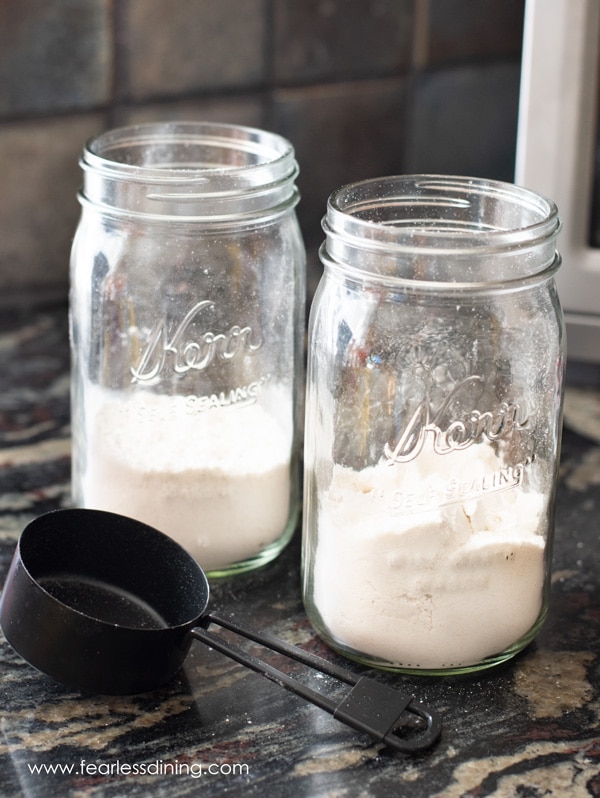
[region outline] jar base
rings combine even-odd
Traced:
[[[231,563],[221,568],[216,568],[212,570],[204,569],[207,577],[211,580],[217,580],[246,573],[263,567],[275,560],[287,546],[292,538],[297,526],[299,515],[299,504],[296,503],[289,516],[287,524],[281,536],[254,556],[240,561]]]
[[[479,662],[455,667],[429,668],[423,668],[392,663],[353,650],[326,634],[313,623],[313,627],[317,633],[326,644],[337,653],[361,665],[396,674],[417,676],[442,677],[466,675],[473,674],[496,667],[505,663],[513,658],[527,647],[535,638],[544,624],[547,614],[547,607],[544,607],[533,627],[517,641],[503,651],[485,658]]]

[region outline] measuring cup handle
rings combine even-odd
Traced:
[[[383,742],[388,746],[405,752],[416,751],[429,747],[438,739],[441,732],[441,722],[439,716],[416,701],[409,695],[403,694],[393,688],[362,676],[346,697],[338,705],[333,712],[333,717],[352,727],[365,732],[375,739]],[[398,732],[410,721],[425,721],[425,729],[416,736],[408,739],[399,736]]]
[[[244,628],[227,619],[211,614],[202,617],[202,626],[191,629],[191,636],[330,713],[333,717],[351,727],[396,750],[407,752],[414,752],[431,747],[439,738],[441,731],[441,722],[437,713],[426,708],[411,696],[366,677],[360,677],[321,658],[271,637]],[[277,652],[312,669],[331,676],[353,687],[339,703],[310,688],[278,669],[232,644],[220,635],[208,631],[212,624],[228,630],[241,637],[259,644],[268,650]]]

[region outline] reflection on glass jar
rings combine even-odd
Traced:
[[[73,495],[77,505],[109,510],[140,519],[171,535],[189,550],[211,575],[240,571],[266,563],[279,553],[293,532],[298,512],[297,418],[301,393],[304,304],[304,250],[295,213],[297,166],[291,144],[277,135],[252,129],[204,123],[148,124],[109,131],[89,143],[83,153],[82,215],[73,246],[71,270],[71,316],[73,364]]]
[[[320,251],[325,270],[311,310],[305,434],[305,492],[303,545],[304,602],[312,624],[331,646],[362,663],[403,671],[454,673],[488,667],[512,656],[534,638],[545,618],[548,604],[554,506],[560,439],[565,344],[562,317],[553,278],[560,262],[555,248],[559,225],[555,204],[526,190],[498,182],[454,177],[417,176],[381,178],[347,186],[331,195],[324,224],[326,240]]]

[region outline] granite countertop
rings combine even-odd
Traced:
[[[201,795],[286,796],[444,796],[448,798],[487,796],[600,796],[600,394],[570,387],[567,395],[550,614],[535,643],[509,663],[476,676],[433,678],[369,672],[377,680],[408,692],[442,714],[442,738],[432,750],[415,754],[392,753],[306,702],[201,644],[195,642],[179,676],[165,688],[133,697],[85,697],[49,680],[22,661],[0,634],[0,796],[174,796]],[[35,515],[70,504],[69,361],[65,308],[57,308],[28,314],[4,313],[0,318],[0,585],[4,581],[17,538],[23,528]],[[300,597],[298,535],[279,560],[256,574],[212,585],[211,609],[347,666],[319,641],[305,618]]]

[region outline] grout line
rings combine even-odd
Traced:
[[[110,106],[108,110],[108,122],[110,127],[119,124],[120,108],[128,102],[127,98],[129,94],[129,66],[126,45],[127,38],[126,33],[125,13],[123,0],[111,0],[111,31],[113,51],[112,56],[112,81]]]
[[[427,66],[429,54],[429,33],[430,11],[430,0],[415,0],[415,15],[413,33],[412,62],[412,67],[413,71],[418,71],[423,69]]]

